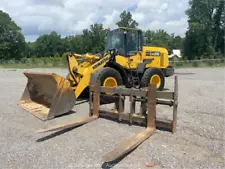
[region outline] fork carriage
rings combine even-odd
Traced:
[[[138,123],[145,126],[145,128],[137,134],[137,135],[122,142],[112,151],[108,153],[103,156],[104,162],[110,162],[114,161],[130,152],[147,139],[156,131],[156,128],[161,128],[165,129],[174,133],[176,132],[177,120],[178,94],[178,79],[176,75],[175,77],[174,88],[174,92],[162,91],[157,91],[156,86],[151,83],[147,88],[137,89],[129,89],[122,86],[115,88],[110,88],[102,87],[99,83],[91,84],[89,93],[90,91],[89,107],[90,109],[88,117],[65,124],[54,126],[44,129],[39,130],[39,132],[45,132],[52,131],[69,128],[77,126],[96,120],[100,117],[106,117],[110,119],[116,119],[120,122],[124,121],[130,124]],[[173,118],[170,120],[160,119],[156,117],[156,105],[165,105],[173,107]],[[115,97],[114,109],[110,110],[102,109],[100,103],[100,97],[103,93],[112,94],[112,97]],[[129,97],[130,105],[130,112],[125,112],[125,103],[126,97]],[[135,112],[136,108],[136,102],[140,102],[140,111],[137,113]]]

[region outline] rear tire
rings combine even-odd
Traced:
[[[121,76],[119,72],[116,70],[112,68],[108,67],[105,67],[98,70],[92,75],[90,83],[92,84],[97,81],[100,81],[101,85],[101,86],[108,87],[116,87],[122,85],[123,85],[123,81]],[[110,104],[116,101],[116,99],[111,96],[113,95],[107,95],[106,93],[102,93],[100,99],[100,104]],[[107,78],[108,80],[108,85],[107,82]]]
[[[144,73],[142,77],[140,87],[148,87],[148,86],[150,82],[154,84],[156,84],[157,90],[162,91],[164,88],[165,82],[165,78],[163,73],[160,69],[154,68],[148,68]]]

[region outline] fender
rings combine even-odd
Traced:
[[[144,58],[143,63],[139,64],[137,68],[137,72],[140,73],[144,73],[145,69],[146,69],[146,65],[151,63],[154,59],[155,58],[151,58],[149,59],[145,59]]]
[[[120,65],[114,61],[112,62],[111,62],[105,65],[105,67],[110,67],[116,69],[120,74],[122,78],[123,82],[123,83],[126,87],[128,84],[128,76],[124,68]]]

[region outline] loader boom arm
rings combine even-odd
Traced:
[[[102,58],[100,59],[98,56],[94,55],[87,55],[89,54],[83,56],[83,58],[88,60],[87,62],[83,62],[80,64],[78,64],[78,62],[75,56],[71,55],[70,54],[67,58],[68,62],[68,66],[70,75],[69,79],[72,85],[71,87],[74,89],[75,93],[75,97],[78,98],[85,89],[89,86],[90,80],[92,73],[98,70],[99,69],[104,67],[106,63],[110,60],[110,55],[106,55]]]

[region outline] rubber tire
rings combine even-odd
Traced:
[[[144,87],[148,87],[151,77],[156,74],[160,77],[161,81],[161,84],[157,90],[160,91],[162,91],[164,89],[165,83],[165,78],[163,73],[160,69],[154,68],[148,68],[144,73],[141,80],[140,86],[141,88]]]
[[[100,80],[101,86],[103,86],[103,83],[105,79],[109,77],[113,77],[115,78],[117,82],[117,86],[123,85],[123,81],[121,76],[119,72],[115,69],[110,67],[105,67],[103,68],[102,68],[98,70],[92,75],[90,83],[92,83],[97,80]],[[100,104],[110,104],[116,101],[116,99],[112,97],[108,96],[103,93],[103,95],[101,94],[100,100]]]

